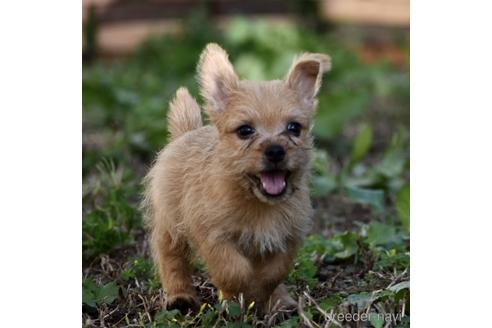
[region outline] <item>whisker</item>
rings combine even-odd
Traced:
[[[296,146],[298,146],[298,144],[294,141],[296,140],[293,140],[291,136],[287,134],[288,137],[291,142]]]
[[[250,147],[253,143],[254,139],[251,139],[248,143],[245,148],[245,150],[249,149]]]

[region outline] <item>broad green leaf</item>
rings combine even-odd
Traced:
[[[344,304],[351,305],[356,305],[359,312],[360,311],[364,311],[375,299],[375,298],[372,292],[362,292],[358,294],[352,294],[347,297],[344,302]]]
[[[228,306],[228,312],[230,316],[235,317],[239,316],[241,313],[241,308],[239,304],[235,302],[230,302]]]
[[[355,233],[349,232],[345,232],[345,233],[338,235],[334,237],[330,240],[330,244],[334,247],[334,252],[328,253],[336,258],[341,259],[346,259],[356,254],[358,249],[357,241],[359,237]]]
[[[366,241],[373,246],[386,245],[393,244],[397,243],[401,241],[401,235],[397,233],[396,227],[384,223],[378,222],[372,222],[368,228]]]
[[[296,315],[294,315],[294,316],[287,320],[281,322],[281,324],[277,327],[286,328],[294,328],[299,327],[299,317]]]
[[[409,266],[409,253],[407,247],[404,243],[395,244],[395,247],[388,249],[378,247],[374,247],[373,250],[378,259],[375,265],[375,269],[387,268],[391,268],[403,270]]]
[[[327,95],[320,94],[319,99],[319,106],[314,123],[313,133],[318,137],[326,140],[332,138],[341,131],[342,127],[349,121],[363,113],[368,102],[370,100],[368,96],[364,95],[360,97],[354,97],[350,93],[344,92],[336,92],[338,93]]]
[[[385,208],[384,203],[384,190],[366,189],[365,188],[353,187],[350,186],[346,188],[348,196],[359,203],[371,205],[374,209],[380,212],[383,212]]]
[[[329,311],[333,308],[339,305],[342,301],[341,297],[337,295],[332,295],[330,296],[325,298],[319,301],[319,306],[325,311]]]
[[[396,209],[401,222],[406,231],[409,232],[410,226],[410,187],[411,186],[407,185],[398,192],[396,204]]]
[[[371,324],[374,328],[382,328],[385,322],[384,317],[384,315],[373,312],[369,313],[369,320]]]
[[[360,130],[354,141],[351,158],[351,164],[356,163],[363,159],[369,150],[372,144],[373,135],[372,128],[368,125],[363,125]]]
[[[383,182],[381,175],[373,169],[369,169],[361,175],[344,175],[341,180],[341,184],[348,187],[357,187],[369,189],[372,188],[379,188]]]
[[[405,164],[407,160],[407,156],[404,151],[400,148],[391,149],[387,151],[382,160],[376,165],[376,170],[385,176],[390,178],[399,176],[402,172],[404,168]]]
[[[300,282],[307,285],[312,288],[316,285],[317,280],[315,276],[317,272],[318,268],[317,267],[311,258],[311,254],[310,254],[302,250],[296,259],[294,269],[290,271],[287,279],[289,283],[293,283]]]
[[[97,292],[97,303],[101,304],[103,303],[107,304],[111,304],[118,296],[118,287],[115,282],[111,282],[98,289]]]
[[[83,283],[82,294],[82,303],[88,305],[92,307],[96,307],[96,302],[95,302],[93,293],[92,289],[88,287]]]
[[[314,197],[322,197],[327,195],[336,189],[337,185],[335,178],[331,176],[312,176],[311,179],[311,195]]]
[[[96,284],[92,279],[85,279],[82,285],[83,303],[93,307],[100,304],[111,304],[118,296],[118,288],[115,282],[109,283],[101,287]]]
[[[168,328],[170,323],[172,327],[177,326],[178,325],[173,325],[180,316],[180,311],[176,309],[174,310],[169,310],[171,311],[164,310],[157,314],[154,319],[157,323],[165,325],[163,326]]]
[[[319,235],[315,234],[308,236],[305,239],[303,246],[301,250],[304,253],[309,254],[315,252],[322,254],[326,252],[327,251],[326,249],[329,245],[329,240]]]

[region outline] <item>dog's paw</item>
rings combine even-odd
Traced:
[[[289,297],[290,298],[278,299],[276,303],[270,304],[269,309],[268,307],[269,312],[275,312],[279,311],[287,313],[294,314],[297,312],[297,304],[293,299]]]
[[[197,299],[193,296],[189,295],[178,295],[167,298],[165,306],[166,310],[171,310],[178,309],[182,314],[186,314],[191,311],[191,312],[195,312],[198,310],[199,306]]]
[[[275,290],[271,296],[270,301],[268,305],[270,311],[281,311],[290,312],[294,313],[297,309],[297,303],[289,294],[287,289],[285,285],[281,284]]]

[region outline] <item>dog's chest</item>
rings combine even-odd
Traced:
[[[239,235],[237,242],[239,247],[245,255],[263,255],[268,253],[285,252],[287,248],[287,242],[290,235],[288,232],[283,229],[274,229],[262,230],[256,229],[258,230],[252,230],[242,231]]]
[[[307,218],[284,218],[270,218],[257,224],[246,225],[241,230],[234,233],[237,245],[246,256],[264,255],[270,253],[287,252],[289,242],[300,239],[305,233],[308,227]]]

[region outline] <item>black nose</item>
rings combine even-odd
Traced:
[[[277,163],[283,160],[285,156],[285,151],[283,147],[277,144],[273,144],[273,145],[268,146],[265,151],[265,155],[268,160],[274,163]]]

